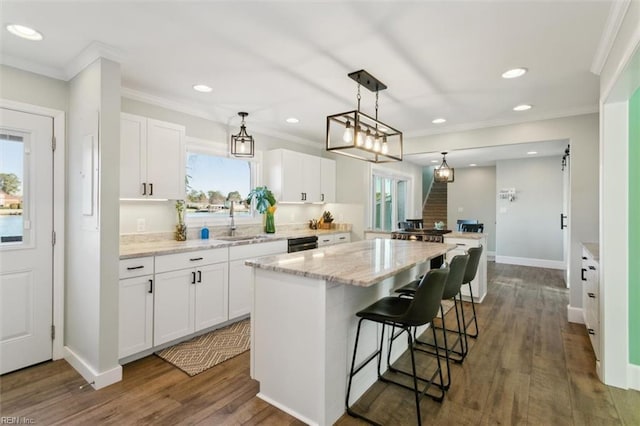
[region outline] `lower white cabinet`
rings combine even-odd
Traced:
[[[318,246],[320,247],[337,244],[346,243],[351,241],[350,233],[338,233],[336,234],[324,234],[318,235]]]
[[[168,272],[156,273],[154,313],[154,345],[159,345],[226,321],[228,318],[227,301],[228,271],[227,255],[222,262],[195,266]],[[156,269],[163,270],[162,266],[158,267],[158,263],[173,264],[176,260],[174,255],[156,257]],[[200,261],[199,256],[194,255],[190,258]],[[213,250],[222,250],[226,252],[225,248]],[[219,259],[221,255],[213,257]]]
[[[133,278],[121,279],[119,285],[119,358],[123,358],[130,355],[149,349],[153,346],[153,307],[154,301],[153,294],[154,286],[153,275],[145,275]]]
[[[246,259],[270,255],[281,254],[287,252],[287,240],[268,242],[263,243],[238,246],[231,246],[229,249],[229,300],[228,307],[229,319],[240,317],[251,313],[252,301],[253,268],[245,265],[244,263]]]
[[[478,239],[448,237],[445,233],[444,240],[444,244],[455,244],[456,248],[446,253],[446,261],[450,262],[453,257],[460,254],[465,254],[469,248],[483,246],[483,249],[476,275],[471,284],[474,301],[478,303],[482,302],[487,293],[487,256],[486,252],[487,248],[486,241],[486,237],[482,237]],[[461,288],[461,295],[469,301],[471,296],[468,285],[464,284]]]

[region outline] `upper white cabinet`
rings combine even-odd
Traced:
[[[164,122],[131,114],[121,113],[120,188],[120,198],[159,199],[183,199],[185,195],[185,126]]]
[[[314,203],[328,202],[335,199],[335,161],[284,149],[278,149],[267,152],[265,156],[265,164],[267,185],[273,192],[279,202],[291,202]]]
[[[336,199],[336,162],[333,160],[325,158],[321,158],[321,171],[320,175],[321,193],[321,201],[327,203],[334,203]]]

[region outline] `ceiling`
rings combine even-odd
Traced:
[[[324,144],[327,115],[355,109],[356,85],[346,74],[364,68],[389,87],[380,93],[379,119],[405,132],[405,140],[448,131],[594,112],[598,109],[599,78],[591,71],[612,1],[325,1],[161,1],[2,1],[1,62],[8,65],[67,80],[79,71],[72,66],[89,46],[97,47],[122,64],[123,95],[137,99],[145,99],[227,124],[234,129],[239,125],[238,111],[248,111],[247,130],[290,140]],[[8,22],[31,26],[44,34],[43,42],[21,40],[3,29]],[[529,71],[524,77],[509,80],[501,78],[503,71],[516,67],[526,67]],[[362,111],[374,114],[374,94],[362,89]],[[191,86],[200,82],[212,86],[212,93],[196,93]],[[530,111],[514,112],[513,106],[524,103],[534,105]],[[436,126],[431,120],[446,117],[447,122]],[[299,124],[286,124],[287,117],[299,118]]]
[[[495,166],[497,161],[527,158],[556,156],[559,160],[558,164],[560,165],[560,159],[564,154],[569,142],[566,140],[551,140],[553,141],[534,142],[459,150],[447,152],[446,157],[447,164],[451,167],[455,168]],[[439,152],[404,155],[406,160],[422,166],[441,166],[443,155]]]

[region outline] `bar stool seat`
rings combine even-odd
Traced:
[[[353,377],[371,361],[377,358],[377,370],[378,380],[408,389],[414,393],[418,425],[421,425],[420,401],[432,385],[438,385],[434,380],[439,375],[439,383],[442,384],[443,378],[440,356],[436,355],[437,366],[428,379],[417,375],[416,368],[413,335],[411,331],[413,327],[425,325],[431,322],[437,313],[449,272],[449,268],[445,268],[430,271],[425,275],[418,286],[413,298],[386,297],[381,299],[355,314],[359,318],[348,384],[346,399],[346,410],[349,415],[362,419],[374,424],[375,422],[361,414],[354,411],[350,405],[350,394]],[[382,376],[381,368],[385,329],[387,325],[402,329],[398,336],[404,331],[407,335],[407,341],[411,359],[412,369],[409,373],[396,368],[391,368],[390,359],[394,338],[392,330],[387,355],[387,361],[390,372],[403,374],[412,377],[414,386],[409,386]],[[376,351],[356,367],[356,359],[362,322],[366,320],[382,324],[382,328],[379,346]],[[444,397],[444,391],[441,387],[438,395],[428,395],[440,402]],[[418,386],[418,381],[426,384],[421,391]],[[437,337],[431,326],[434,339],[437,343]]]

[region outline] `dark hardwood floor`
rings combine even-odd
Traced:
[[[471,341],[469,355],[462,365],[451,365],[452,385],[443,403],[437,403],[428,398],[422,399],[421,408],[424,424],[449,425],[523,424],[538,425],[640,425],[640,392],[621,390],[603,385],[596,377],[594,357],[584,326],[568,323],[565,318],[569,292],[564,288],[561,271],[497,264],[489,262],[489,293],[483,304],[479,305],[480,337]],[[249,352],[245,353],[192,378],[154,355],[124,366],[122,382],[97,391],[87,387],[80,390],[85,381],[64,361],[48,362],[0,377],[0,416],[27,418],[40,425],[152,424],[157,425],[193,424],[212,425],[244,425],[254,424],[285,425],[302,423],[257,398],[258,384],[249,378]],[[377,383],[358,402],[357,407],[381,423],[391,425],[415,424],[414,398],[410,392],[396,387]],[[364,424],[346,415],[338,421],[338,425]],[[420,357],[424,369],[431,365],[432,358]]]

